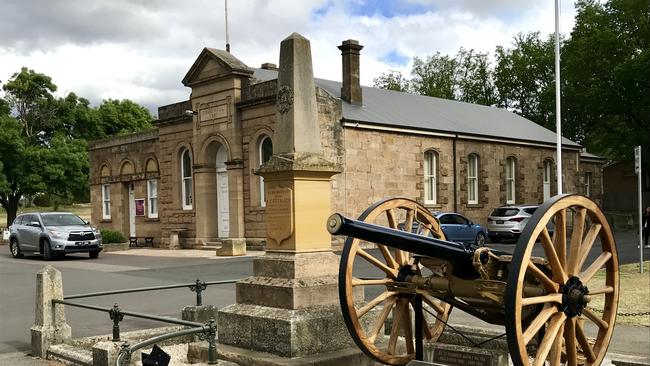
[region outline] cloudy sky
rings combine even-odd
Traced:
[[[3,19],[0,23],[0,80],[5,81],[24,66],[49,75],[59,88],[58,96],[73,91],[97,104],[103,99],[131,99],[148,107],[155,113],[155,107],[187,99],[189,92],[180,82],[203,47],[225,48],[224,0],[2,0]],[[413,56],[424,57],[436,53],[453,54],[461,47],[492,53],[496,45],[509,45],[518,32],[540,31],[545,35],[554,31],[554,0],[229,0],[228,5],[231,52],[250,67],[258,67],[265,62],[278,63],[279,42],[293,31],[298,32],[311,40],[315,76],[341,81],[340,51],[335,47],[345,39],[357,39],[364,47],[361,58],[362,84],[371,85],[373,78],[388,70],[400,71],[408,75]],[[569,34],[574,22],[574,1],[564,0],[561,5],[561,33]]]

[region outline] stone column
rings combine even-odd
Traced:
[[[53,305],[52,300],[56,299],[63,300],[63,289],[61,273],[52,266],[47,265],[37,273],[36,280],[35,322],[31,329],[31,341],[32,355],[46,359],[47,355],[47,351],[50,345],[61,343],[66,340],[71,338],[71,328],[66,322],[64,306],[59,304]]]
[[[218,236],[217,209],[216,167],[212,166],[201,166],[194,169],[194,180],[195,197],[194,201],[196,216],[196,242],[202,245],[215,240]]]
[[[281,45],[277,103],[277,119],[273,156],[257,172],[265,178],[266,200],[267,253],[254,261],[254,275],[237,283],[236,290],[237,303],[219,311],[219,338],[222,348],[231,346],[235,349],[247,349],[247,352],[228,351],[230,360],[242,364],[257,364],[249,350],[259,351],[289,358],[301,357],[299,364],[314,364],[313,355],[319,354],[320,363],[326,359],[322,354],[329,352],[334,364],[351,364],[350,355],[359,356],[354,350],[339,308],[337,284],[338,258],[331,250],[331,238],[324,226],[331,210],[331,178],[340,169],[322,156],[309,40],[293,32]]]

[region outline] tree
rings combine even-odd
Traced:
[[[131,133],[131,132],[140,131],[152,128],[151,122],[153,118],[147,109],[129,100],[114,100],[110,99],[103,102],[97,110],[100,125],[103,132],[104,136],[108,136]]]
[[[7,226],[15,219],[21,197],[39,194],[47,194],[55,205],[88,198],[88,177],[89,167],[86,141],[151,128],[152,117],[146,109],[128,100],[106,100],[97,108],[92,108],[88,100],[71,93],[62,98],[56,98],[51,94],[57,89],[49,76],[24,68],[11,77],[3,87],[6,99],[0,99],[0,203],[7,212]]]
[[[413,58],[412,77],[410,84],[414,92],[423,95],[448,99],[456,99],[456,88],[457,90],[456,76],[458,65],[458,61],[450,56],[441,54],[438,51],[435,55],[427,57],[426,61],[416,57]]]
[[[501,46],[496,47],[495,85],[498,90],[499,106],[515,112],[549,129],[555,129],[555,107],[554,40],[549,36],[546,41],[541,39],[539,32],[520,34],[515,37],[512,48],[505,48]]]
[[[605,3],[590,1],[579,1],[576,23],[570,38],[562,50],[563,73],[566,80],[565,95],[567,107],[566,118],[581,133],[586,147],[591,151],[614,159],[629,160],[633,159],[633,147],[639,145],[650,146],[650,61],[650,2],[646,0],[611,0]]]
[[[378,77],[373,79],[373,86],[379,88],[396,91],[405,92],[409,91],[409,81],[399,72],[389,72],[387,73],[383,73]]]
[[[488,54],[478,53],[473,50],[466,50],[461,48],[457,54],[456,59],[458,64],[456,77],[458,89],[458,99],[466,102],[490,106],[498,103],[497,91],[494,79],[494,73],[489,61]]]

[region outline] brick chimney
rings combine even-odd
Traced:
[[[356,40],[349,39],[342,42],[338,49],[341,50],[342,56],[342,79],[341,98],[351,104],[362,105],[362,90],[360,84],[360,62],[359,60],[360,50],[364,47]]]

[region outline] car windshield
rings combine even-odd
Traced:
[[[516,208],[496,208],[491,214],[491,216],[502,217],[514,216],[518,214],[520,209]]]
[[[83,225],[87,225],[84,221],[76,215],[72,214],[49,214],[45,215],[42,215],[42,221],[45,226],[64,226]]]

